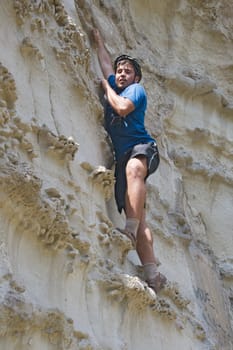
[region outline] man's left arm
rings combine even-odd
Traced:
[[[106,79],[102,79],[102,84],[103,88],[105,91],[108,101],[112,107],[120,117],[125,117],[129,114],[134,111],[135,107],[134,103],[129,99],[118,95],[112,88]]]

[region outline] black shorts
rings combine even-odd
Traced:
[[[127,187],[126,173],[125,171],[127,163],[129,159],[134,158],[140,155],[146,156],[147,160],[147,174],[145,180],[146,182],[147,177],[156,171],[159,165],[160,160],[159,153],[157,146],[155,142],[151,142],[146,144],[140,144],[136,145],[131,149],[124,154],[116,163],[115,168],[115,176],[116,180],[115,185],[115,199],[117,204],[118,210],[121,214],[122,209],[125,209],[125,195]]]

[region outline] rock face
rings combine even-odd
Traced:
[[[0,350],[56,350],[60,349],[101,350],[181,350],[233,350],[233,145],[233,4],[231,0],[198,0],[130,1],[28,0],[2,0],[0,4],[0,279]],[[117,213],[113,197],[113,158],[110,145],[103,125],[102,91],[96,78],[100,77],[100,68],[91,36],[92,26],[98,26],[103,35],[112,58],[126,52],[141,59],[143,71],[143,83],[148,95],[147,127],[158,142],[161,158],[160,169],[148,180],[148,219],[153,233],[156,254],[161,263],[160,270],[169,278],[166,287],[158,296],[145,284],[136,252],[131,251],[131,243],[114,228],[124,223],[124,216]]]

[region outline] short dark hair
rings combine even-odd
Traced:
[[[142,74],[141,67],[136,58],[134,58],[128,55],[122,54],[115,59],[114,64],[114,70],[116,73],[117,67],[119,62],[127,60],[133,65],[135,72],[136,76],[138,76],[140,81],[142,77]]]

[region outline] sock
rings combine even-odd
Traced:
[[[144,265],[143,266],[145,278],[145,280],[149,282],[154,280],[156,276],[157,272],[157,267],[156,263],[148,263]]]
[[[128,218],[126,219],[125,230],[130,232],[134,234],[135,238],[136,238],[139,225],[139,220],[135,218]]]

